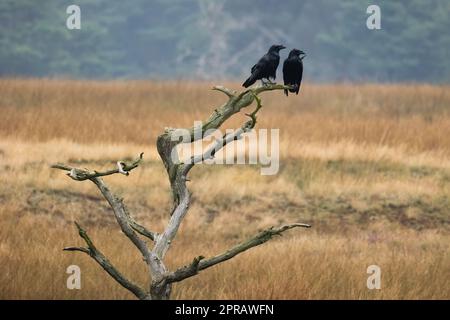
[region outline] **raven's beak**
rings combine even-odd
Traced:
[[[282,45],[278,46],[280,47],[280,50],[285,49],[286,49],[286,47]]]
[[[304,52],[302,52],[300,58],[300,59],[304,59],[306,57],[306,53]]]

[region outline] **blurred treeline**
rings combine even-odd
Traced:
[[[307,52],[306,78],[315,81],[384,81],[450,82],[450,0],[444,0],[247,0],[131,0],[0,0],[0,76],[59,76],[77,78],[189,78],[199,79],[238,78],[248,73],[250,68],[272,43],[282,43],[289,48],[296,47]],[[81,7],[81,30],[67,30],[66,25],[66,7],[74,3]],[[368,4],[378,4],[381,8],[381,30],[371,31],[366,26]]]

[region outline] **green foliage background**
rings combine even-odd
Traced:
[[[288,48],[297,47],[307,52],[305,75],[311,81],[394,81],[449,82],[450,75],[450,0],[386,0],[382,1],[350,0],[209,0],[70,0],[0,0],[0,76],[60,76],[76,78],[240,78],[247,74],[250,68],[272,43],[284,43]],[[366,29],[367,7],[370,3],[380,5],[382,14],[382,30],[373,31]],[[81,7],[82,30],[67,30],[66,25],[66,7],[74,3]]]

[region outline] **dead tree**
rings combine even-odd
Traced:
[[[101,177],[119,173],[127,175],[140,164],[143,154],[136,160],[130,163],[119,161],[116,168],[105,171],[93,171],[60,164],[52,165],[52,168],[68,171],[67,175],[74,180],[79,181],[89,180],[95,184],[112,209],[114,216],[122,231],[137,248],[141,253],[148,268],[151,279],[150,289],[146,290],[126,278],[102,253],[94,244],[88,234],[79,224],[75,222],[80,236],[86,243],[86,247],[65,247],[65,251],[79,251],[87,254],[95,260],[110,276],[140,299],[162,300],[170,298],[172,284],[193,276],[203,270],[230,259],[251,248],[260,245],[287,230],[298,227],[311,227],[302,223],[294,223],[278,227],[272,227],[262,231],[250,239],[239,244],[218,255],[207,258],[201,256],[195,257],[191,263],[174,271],[169,271],[164,262],[165,256],[171,245],[184,218],[188,211],[191,195],[187,188],[188,174],[194,165],[214,156],[215,152],[234,140],[239,139],[245,133],[253,129],[256,123],[256,115],[262,106],[258,95],[265,91],[289,89],[289,86],[273,84],[249,89],[238,93],[221,86],[217,86],[212,89],[222,92],[228,97],[228,101],[214,111],[207,121],[202,125],[202,136],[208,130],[220,128],[225,121],[255,101],[256,105],[255,110],[247,115],[250,119],[240,128],[217,139],[213,145],[202,155],[194,155],[185,163],[175,163],[171,156],[172,149],[182,143],[175,135],[177,129],[167,129],[157,139],[157,149],[167,171],[173,196],[173,205],[168,223],[162,233],[151,231],[134,220],[125,205],[123,199],[114,194]],[[195,128],[188,129],[193,143],[199,137],[194,132]],[[146,244],[142,237],[148,238],[154,244],[151,248]]]

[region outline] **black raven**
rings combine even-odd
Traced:
[[[286,48],[281,45],[272,45],[268,51],[251,69],[251,75],[242,85],[247,88],[253,84],[258,80],[260,80],[264,83],[263,79],[267,79],[270,82],[269,78],[276,79],[276,71],[279,64],[280,57],[279,55],[279,51]]]
[[[284,61],[283,66],[283,77],[285,85],[292,85],[296,87],[293,89],[289,89],[290,92],[298,94],[300,87],[302,79],[303,69],[303,64],[302,60],[306,55],[302,50],[294,49],[290,51],[288,58]],[[288,90],[285,89],[284,91],[287,97],[288,95]]]

